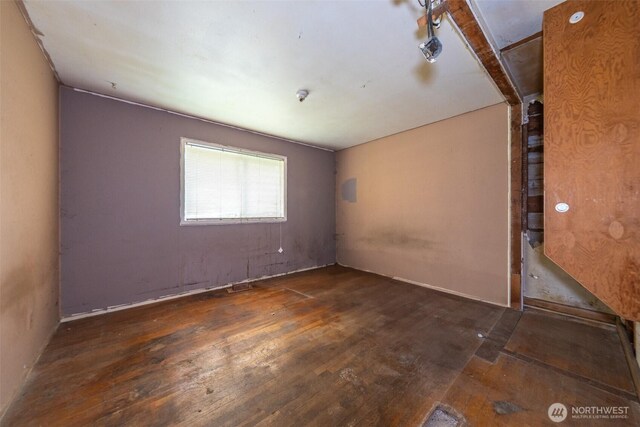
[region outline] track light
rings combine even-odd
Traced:
[[[434,35],[434,27],[432,5],[432,0],[425,0],[424,8],[426,8],[428,37],[427,41],[420,44],[419,47],[426,60],[430,63],[436,62],[436,58],[441,54],[443,47],[441,41]]]

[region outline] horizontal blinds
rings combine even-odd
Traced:
[[[284,194],[285,170],[284,159],[255,153],[236,151],[227,148],[186,143],[184,147],[184,220],[284,218]]]

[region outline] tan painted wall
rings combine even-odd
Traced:
[[[58,261],[58,85],[44,57],[17,6],[11,1],[0,1],[0,8],[0,129],[0,363],[0,415],[5,410],[58,323],[59,268]]]
[[[508,305],[508,189],[509,177],[508,110],[506,105],[500,104],[337,152],[337,258],[339,263],[393,277],[397,277],[502,305]]]

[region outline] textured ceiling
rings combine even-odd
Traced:
[[[543,58],[542,39],[541,35],[531,38],[529,37],[541,32],[544,11],[557,5],[564,0],[470,0],[479,22],[496,51],[500,51],[503,63],[517,88],[520,95],[524,97],[543,93]],[[522,42],[525,38],[529,41]]]
[[[471,0],[472,5],[478,16],[484,31],[492,39],[494,47],[498,50],[539,32],[542,30],[543,12],[548,9],[564,1],[565,0]]]
[[[334,149],[344,148],[501,102],[502,97],[459,35],[445,19],[437,33],[444,45],[444,51],[436,64],[427,64],[416,46],[427,36],[416,27],[416,19],[423,13],[415,1],[392,0],[340,1],[25,1],[26,9],[63,83],[67,85],[289,139]],[[298,102],[294,93],[302,87],[311,91],[305,103]]]

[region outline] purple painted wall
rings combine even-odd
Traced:
[[[92,95],[61,88],[61,231],[62,309],[64,316],[120,304],[133,303],[180,292],[328,264],[335,263],[335,158],[333,153]],[[179,226],[180,137],[186,137],[288,156],[288,219],[286,223],[194,226]],[[283,255],[278,252],[281,227]]]

